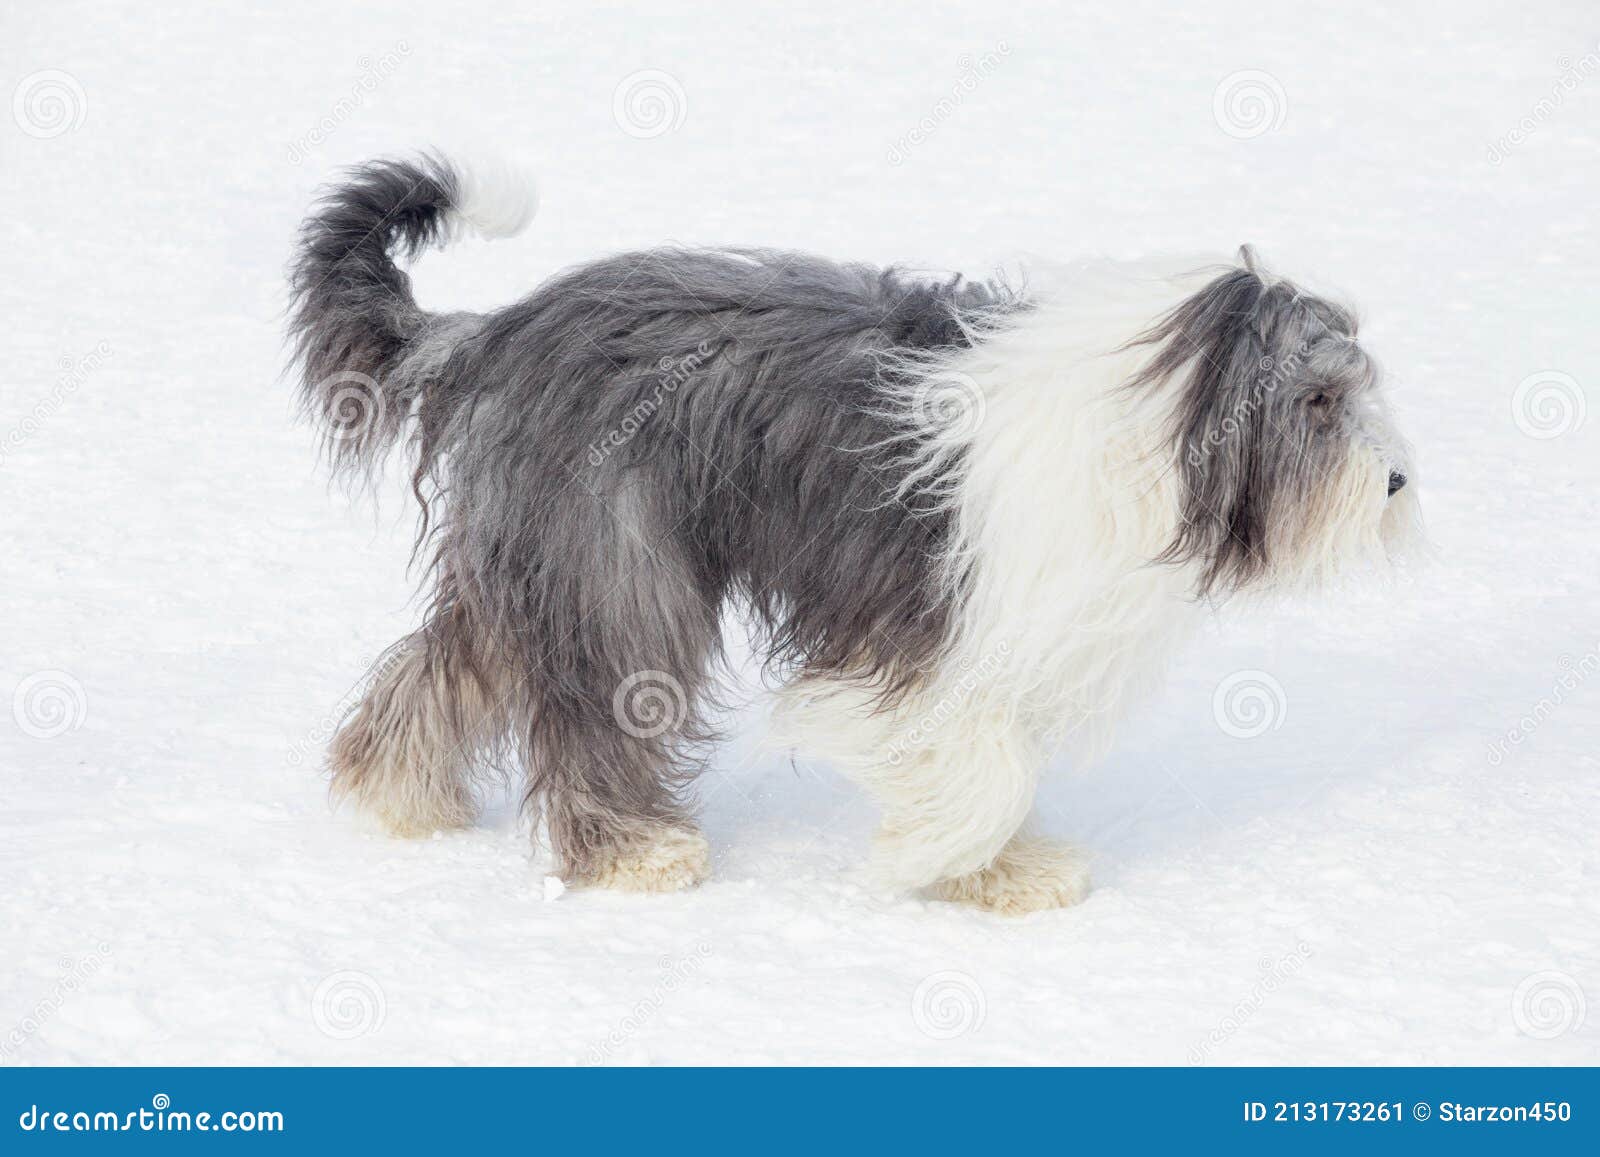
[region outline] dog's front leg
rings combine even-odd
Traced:
[[[1072,846],[1047,839],[1019,834],[1008,841],[991,863],[977,871],[937,882],[933,890],[939,898],[969,904],[1011,916],[1073,905],[1084,899],[1089,891],[1090,875],[1085,856]]]
[[[959,711],[953,714],[933,710],[920,716],[915,710],[896,713],[911,721],[893,737],[864,778],[884,807],[884,822],[875,842],[872,865],[875,876],[889,886],[905,889],[919,888],[988,868],[1021,826],[1032,808],[1040,761],[1034,743],[1006,720]],[[933,726],[923,725],[922,718],[938,720]]]
[[[814,679],[793,683],[781,697],[773,719],[773,740],[830,760],[871,792],[884,809],[884,823],[874,846],[873,873],[883,885],[899,891],[930,888],[938,897],[1012,914],[1074,904],[1087,893],[1088,876],[1081,857],[1070,848],[1020,833],[1033,805],[1038,776],[1046,757],[1040,745],[1005,712],[929,690],[882,710],[871,688],[841,681]]]
[[[1044,755],[1035,741],[1013,723],[995,716],[958,714],[940,724],[922,745],[915,731],[897,740],[872,785],[886,806],[885,820],[875,848],[874,865],[881,879],[907,888],[931,885],[935,896],[1012,915],[1072,905],[1088,893],[1088,868],[1075,849],[1021,833],[1031,808]]]

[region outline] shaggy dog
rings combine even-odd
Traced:
[[[332,744],[333,785],[402,835],[424,834],[474,819],[474,771],[518,764],[563,874],[572,881],[653,892],[694,884],[709,870],[686,791],[712,732],[706,713],[725,609],[739,608],[758,628],[769,672],[783,682],[774,716],[782,740],[833,762],[870,789],[885,811],[873,861],[885,883],[1013,913],[1070,904],[1085,895],[1088,873],[1074,851],[1025,832],[1040,769],[1069,736],[1096,743],[1206,605],[1234,593],[1313,585],[1400,545],[1414,522],[1406,452],[1379,398],[1380,374],[1346,309],[1267,274],[1246,247],[1236,261],[1197,271],[1082,262],[1048,292],[925,278],[772,250],[666,248],[606,258],[557,275],[519,302],[485,314],[424,312],[394,258],[467,229],[507,236],[528,222],[532,199],[430,157],[367,164],[329,192],[306,222],[294,264],[292,331],[306,406],[326,425],[334,463],[367,473],[408,433],[432,591],[424,625],[386,654]]]

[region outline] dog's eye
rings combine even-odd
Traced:
[[[1333,397],[1331,393],[1325,390],[1318,389],[1311,392],[1306,399],[1306,404],[1314,409],[1325,410],[1333,405]]]

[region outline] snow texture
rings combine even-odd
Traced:
[[[970,3],[638,6],[377,2],[133,8],[62,1],[11,12],[0,40],[0,187],[5,355],[0,377],[0,697],[0,1063],[1596,1063],[1600,1047],[1600,333],[1597,311],[1600,49],[1589,5],[1551,2],[1274,9],[1232,0],[1199,6]],[[1082,907],[1015,920],[867,890],[860,870],[874,818],[865,798],[823,765],[755,754],[764,716],[755,689],[701,787],[715,878],[692,893],[646,897],[561,889],[507,799],[470,831],[401,843],[327,807],[320,752],[341,705],[375,655],[418,621],[406,568],[413,512],[398,476],[373,500],[328,487],[281,375],[285,261],[300,214],[337,166],[429,144],[486,146],[533,162],[543,201],[521,238],[424,254],[414,276],[425,306],[484,309],[587,257],[665,241],[764,244],[979,274],[1034,259],[1260,248],[1269,265],[1355,299],[1417,453],[1434,560],[1396,584],[1220,616],[1096,768],[1058,766],[1040,801],[1046,828],[1092,850],[1097,887]]]

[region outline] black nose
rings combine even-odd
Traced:
[[[1396,493],[1406,485],[1407,481],[1406,475],[1398,471],[1391,471],[1388,480],[1388,495],[1392,497]]]

